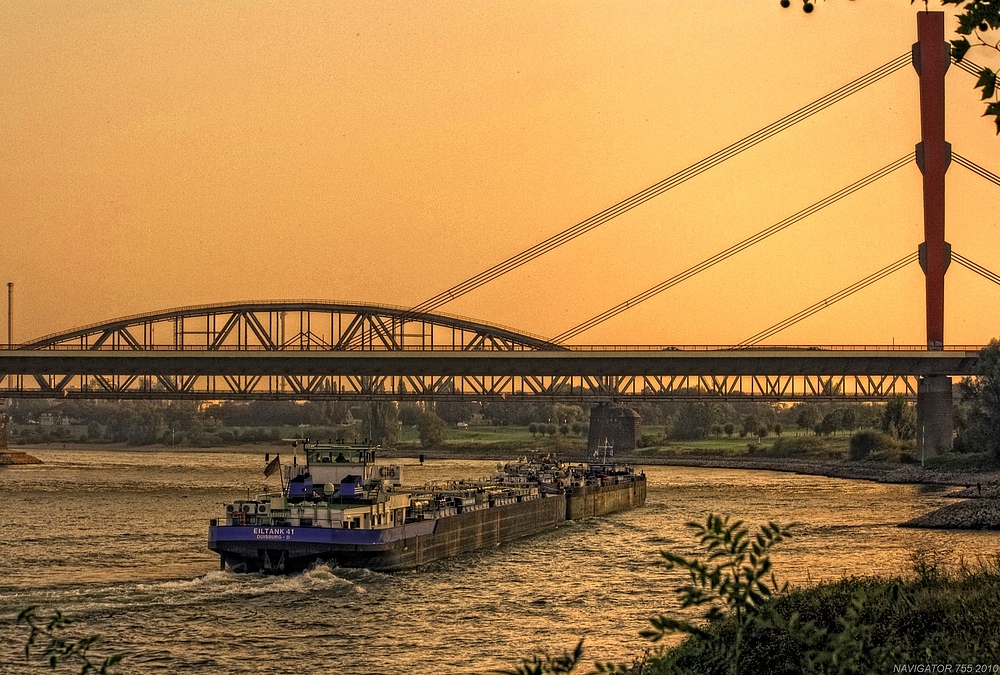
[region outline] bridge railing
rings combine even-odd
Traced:
[[[856,345],[842,344],[809,346],[797,345],[764,345],[744,346],[722,345],[564,345],[565,350],[573,352],[657,352],[668,351],[691,352],[737,351],[741,352],[766,351],[777,351],[810,352],[814,351],[907,352],[927,351],[926,345]],[[204,345],[155,344],[142,346],[138,351],[172,351],[182,352],[219,351],[223,352],[308,351],[313,352],[340,351],[323,344],[294,344],[278,350],[260,345],[237,345],[223,344],[209,348]],[[464,347],[460,345],[404,345],[394,349],[376,344],[360,349],[352,349],[351,352],[374,351],[443,352],[462,351],[494,351],[484,347]],[[68,343],[58,343],[30,349],[77,351],[137,351],[133,346],[108,344],[97,348],[90,348]],[[980,351],[985,345],[945,345],[942,351]],[[2,344],[0,351],[24,349],[25,345],[17,344],[10,346]],[[516,351],[536,351],[528,347],[519,347]]]

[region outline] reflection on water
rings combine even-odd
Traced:
[[[946,503],[946,489],[840,480],[782,473],[648,466],[649,496],[644,509],[567,525],[531,539],[392,575],[322,566],[292,577],[264,577],[218,572],[218,557],[206,549],[207,519],[220,516],[223,503],[264,487],[262,454],[217,452],[130,452],[33,450],[45,465],[0,468],[3,534],[0,538],[0,663],[2,672],[16,672],[23,632],[9,625],[13,614],[30,603],[58,608],[81,619],[77,631],[104,635],[104,652],[127,651],[126,673],[185,669],[211,673],[410,672],[436,673],[481,672],[513,663],[536,647],[569,648],[585,636],[589,658],[623,660],[643,651],[638,633],[653,612],[677,607],[671,588],[682,576],[654,565],[662,548],[690,555],[697,552],[684,524],[716,511],[756,524],[770,520],[799,523],[796,537],[778,547],[774,557],[778,575],[796,585],[856,574],[891,574],[907,568],[912,550],[943,548],[970,561],[1000,550],[1000,533],[900,529],[895,525]],[[410,484],[487,475],[495,461],[403,461],[404,480]]]

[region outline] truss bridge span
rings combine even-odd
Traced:
[[[462,318],[369,304],[298,301],[195,306],[127,317],[51,335],[0,352],[0,396],[42,398],[296,400],[497,400],[538,399],[572,401],[750,398],[755,400],[784,401],[846,398],[871,402],[899,394],[915,399],[919,377],[971,375],[980,348],[974,346],[932,351],[914,347],[761,347],[564,346],[509,329]]]

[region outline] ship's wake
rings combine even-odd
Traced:
[[[379,575],[365,570],[342,569],[323,564],[318,564],[301,573],[284,576],[267,576],[256,574],[241,574],[224,571],[214,571],[192,579],[101,585],[90,584],[76,587],[52,587],[3,595],[0,610],[16,611],[31,604],[80,615],[104,614],[160,607],[177,607],[223,603],[279,594],[290,600],[299,595],[314,597],[343,598],[367,593],[365,585],[376,581]]]

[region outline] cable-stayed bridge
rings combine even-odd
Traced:
[[[909,51],[777,121],[559,233],[410,308],[322,302],[244,303],[184,308],[119,319],[33,340],[0,353],[0,397],[40,397],[242,399],[257,398],[470,399],[483,400],[540,397],[562,400],[634,400],[657,398],[741,396],[772,401],[843,397],[872,401],[899,394],[918,399],[919,424],[931,449],[951,446],[951,378],[971,374],[980,347],[947,345],[944,338],[944,276],[952,261],[998,284],[1000,276],[951,248],[944,238],[945,174],[952,162],[999,187],[1000,176],[957,153],[945,140],[944,81],[950,62],[941,13],[921,12],[918,16],[918,43]],[[921,139],[914,151],[907,151],[878,170],[577,325],[548,338],[441,313],[439,308],[636,208],[912,64],[920,77]],[[585,346],[569,343],[596,326],[692,278],[909,165],[915,161],[923,174],[924,240],[917,251],[893,251],[894,260],[847,287],[733,345],[713,347]],[[927,344],[908,347],[760,347],[783,330],[915,263],[925,271]],[[983,69],[963,59],[957,68],[975,76]]]

